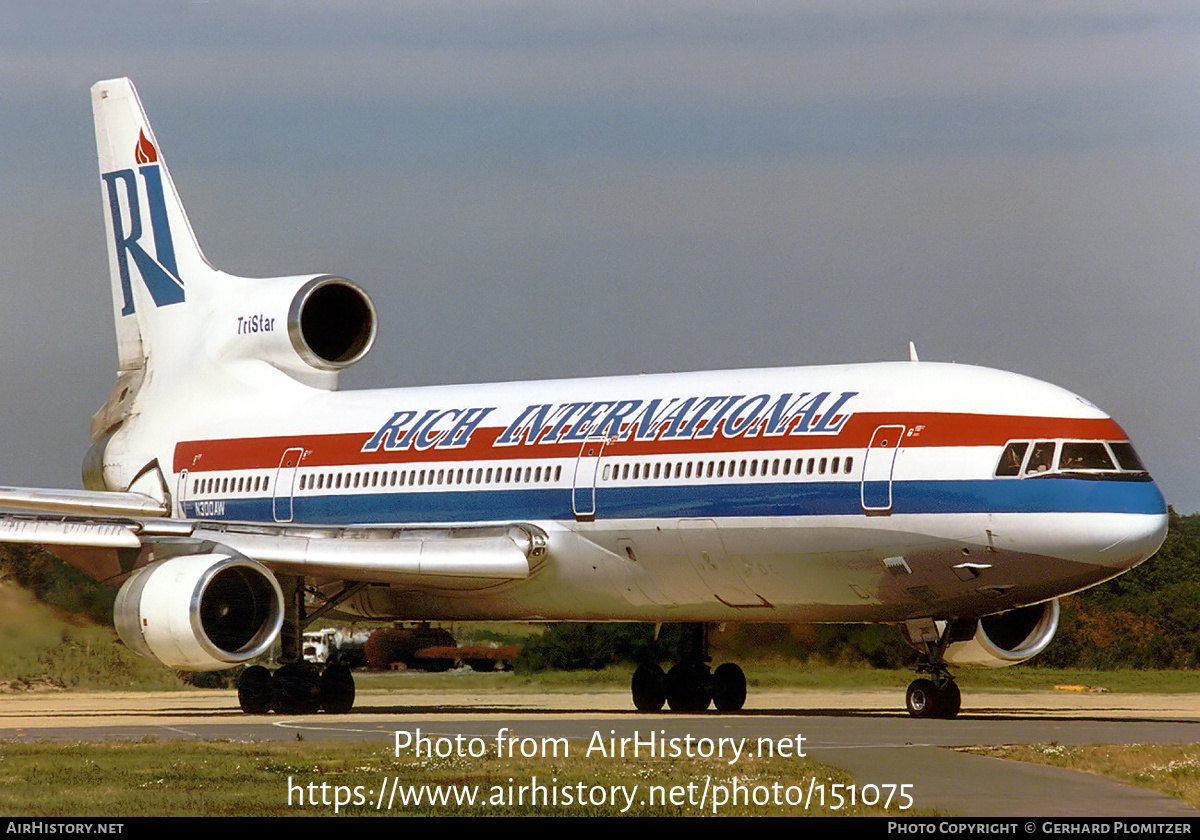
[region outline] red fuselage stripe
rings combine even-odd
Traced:
[[[895,414],[856,412],[837,434],[724,437],[672,440],[619,440],[606,443],[604,456],[688,456],[766,451],[833,449],[864,449],[869,445],[875,429],[883,425],[904,425],[903,447],[999,446],[1013,439],[1125,440],[1127,436],[1117,423],[1109,418],[1092,419],[932,413]],[[581,442],[494,446],[503,428],[478,428],[463,448],[361,452],[375,430],[347,433],[183,441],[176,445],[173,471],[208,472],[279,467],[282,454],[290,448],[304,448],[304,467],[427,463],[432,462],[574,458],[580,454]]]

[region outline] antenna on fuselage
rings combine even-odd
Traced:
[[[919,361],[918,355],[916,350],[914,342],[909,341],[908,345],[909,349],[909,357],[910,361],[915,362]]]

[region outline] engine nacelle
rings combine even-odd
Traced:
[[[313,376],[335,374],[362,359],[373,345],[377,330],[376,309],[365,291],[347,279],[330,275],[286,277],[257,280],[240,280],[234,302],[220,304],[215,311],[214,327],[208,334],[216,344],[210,351],[223,360],[255,359],[262,360],[304,381],[312,381]]]
[[[279,584],[264,566],[241,555],[230,552],[176,557],[159,561],[137,571],[121,587],[114,606],[114,621],[118,634],[127,646],[174,669],[194,671],[219,670],[252,660],[267,651],[279,633],[283,622],[284,600]]]
[[[953,642],[947,646],[944,658],[947,663],[993,667],[1002,667],[1020,663],[1036,655],[1046,648],[1057,629],[1060,612],[1059,601],[1055,600],[985,617],[975,622],[975,631],[968,640]]]

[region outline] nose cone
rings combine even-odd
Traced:
[[[1168,515],[1165,502],[1157,486],[1150,483],[1159,503],[1155,511],[1110,514],[1099,521],[1092,523],[1092,542],[1098,549],[1097,562],[1115,570],[1127,570],[1149,558],[1159,549],[1166,537],[1168,526]]]
[[[1025,523],[1018,541],[1030,552],[1105,569],[1105,578],[1127,570],[1152,556],[1165,539],[1168,519],[1165,503],[1158,488],[1150,481],[1073,481],[1063,497],[1072,511],[1048,513],[1035,524]],[[1057,483],[1064,479],[1048,479]]]
[[[1166,537],[1168,516],[1164,513],[1160,515],[1128,515],[1123,517],[1118,529],[1120,532],[1116,540],[1101,550],[1097,558],[1100,564],[1116,570],[1127,570],[1137,565],[1150,557],[1159,549]]]

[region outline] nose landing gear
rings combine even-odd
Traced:
[[[909,686],[906,693],[906,708],[911,717],[954,719],[961,709],[961,692],[945,664],[944,655],[948,644],[958,639],[963,629],[951,621],[944,622],[941,628],[932,620],[906,622],[901,628],[909,642],[922,654],[922,660],[916,667],[917,673],[925,673],[930,676],[917,678]]]
[[[906,695],[906,706],[910,715],[917,718],[937,718],[954,719],[961,709],[961,692],[951,676],[943,669],[940,686],[937,679],[920,678],[915,680],[909,685]]]

